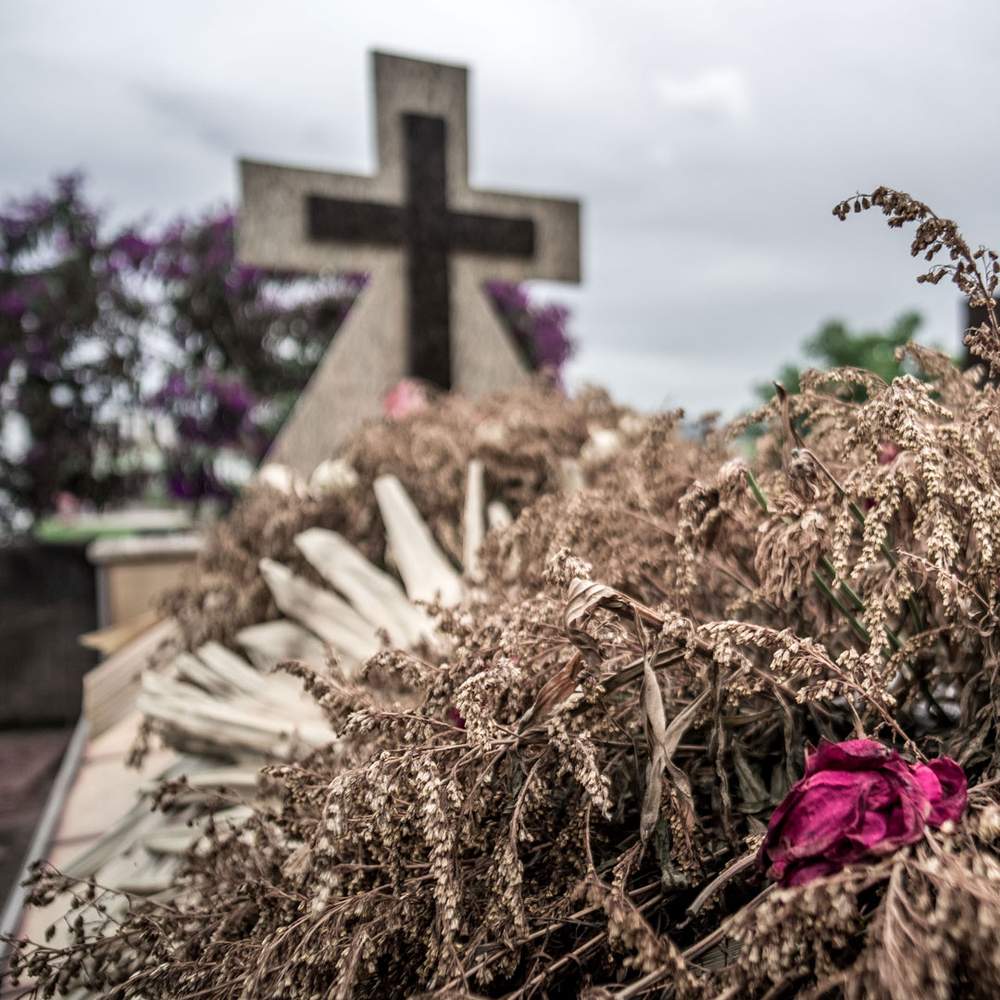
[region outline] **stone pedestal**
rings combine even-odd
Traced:
[[[153,610],[157,600],[164,591],[180,583],[192,567],[203,544],[202,536],[193,533],[162,536],[144,536],[99,539],[91,544],[87,553],[97,572],[97,605],[100,628],[106,628],[133,620]]]

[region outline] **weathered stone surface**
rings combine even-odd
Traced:
[[[442,363],[449,371],[438,383],[474,395],[518,384],[528,376],[521,353],[484,296],[481,285],[488,277],[516,281],[532,278],[573,281],[580,278],[579,202],[473,189],[468,180],[467,69],[373,53],[378,170],[373,177],[304,170],[245,161],[240,164],[243,199],[238,249],[242,261],[259,266],[309,272],[368,271],[371,280],[349,315],[268,456],[306,473],[330,454],[359,423],[379,413],[382,396],[403,376],[413,374],[415,338],[442,338],[438,314],[416,300],[433,281],[416,282],[416,269],[428,273],[426,255],[440,255],[450,310],[444,318],[447,342]],[[433,173],[434,147],[414,147],[413,119],[441,121],[443,170]],[[309,211],[310,202],[326,202],[324,216],[352,238],[315,238],[317,210]],[[436,202],[413,178],[430,174],[444,183],[444,193]],[[506,249],[497,233],[516,229],[519,237]],[[338,221],[337,212],[351,216]]]
[[[70,723],[78,716],[81,704],[81,683],[84,674],[96,663],[96,653],[79,645],[78,637],[98,626],[95,572],[88,562],[83,545],[62,545],[25,542],[0,548],[0,727],[31,726]]]

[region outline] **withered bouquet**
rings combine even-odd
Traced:
[[[633,997],[994,997],[1000,994],[1000,673],[997,582],[1000,569],[1000,397],[988,376],[1000,370],[996,254],[968,247],[953,224],[904,194],[881,188],[837,206],[836,215],[878,206],[893,226],[915,223],[914,251],[930,259],[925,281],[952,280],[989,318],[968,340],[987,368],[960,372],[947,357],[913,344],[903,352],[912,372],[887,384],[866,370],[817,371],[735,425],[682,433],[679,413],[639,417],[592,394],[574,402],[526,394],[482,404],[450,399],[401,421],[372,427],[315,482],[262,486],[218,533],[196,586],[172,599],[189,646],[181,680],[209,694],[241,648],[256,666],[294,632],[305,655],[284,661],[277,677],[306,685],[320,725],[271,748],[254,788],[198,799],[199,816],[240,808],[239,817],[203,823],[167,885],[152,895],[123,895],[96,878],[39,871],[33,893],[40,902],[68,892],[72,909],[55,942],[18,945],[12,970],[42,995],[162,998]],[[184,747],[185,719],[158,710],[156,682],[149,695],[151,730]],[[191,780],[178,778],[160,793],[163,810],[191,809]],[[765,427],[749,460],[735,442],[751,423]]]

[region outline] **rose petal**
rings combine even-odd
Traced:
[[[768,864],[768,859],[762,848],[758,855],[757,861],[762,870],[770,877],[775,880],[783,883],[786,872],[791,863],[783,859],[774,860],[773,864]]]
[[[888,816],[875,809],[869,809],[864,811],[859,828],[850,839],[851,844],[855,846],[857,852],[867,852],[887,836],[889,824]],[[860,857],[860,853],[853,853],[850,859],[843,855],[844,860],[855,860]]]
[[[922,764],[918,764],[913,769],[913,774],[932,806],[942,799],[942,788],[941,783],[935,771],[932,767]]]
[[[804,781],[800,779],[788,792],[773,812],[768,824],[768,829],[762,842],[758,856],[763,868],[767,868],[766,858],[774,847],[778,844],[784,819],[797,805],[801,799],[803,792]]]
[[[930,800],[908,764],[903,771],[894,775],[893,781],[896,797],[895,803],[886,810],[888,818],[888,825],[885,839],[872,848],[879,854],[889,853],[897,847],[914,842],[920,838],[931,810]]]
[[[800,783],[799,793],[782,821],[776,824],[774,816],[769,827],[768,846],[771,857],[800,858],[821,853],[846,833],[858,828],[862,820],[862,801],[866,790],[877,779],[876,775],[825,771],[814,775]]]
[[[394,420],[400,420],[427,407],[428,403],[428,394],[423,384],[412,379],[404,378],[397,383],[387,394],[383,401],[383,411],[386,416]]]
[[[851,771],[866,770],[881,766],[887,761],[897,756],[894,751],[877,741],[866,739],[858,739],[835,743],[823,739],[815,752],[808,756],[806,767],[806,778],[821,771],[833,769]]]
[[[956,821],[964,814],[967,804],[967,779],[960,765],[949,757],[940,757],[931,761],[926,765],[918,765],[916,769],[918,773],[922,770],[932,772],[939,782],[941,796],[937,799],[930,798],[931,808],[927,821],[930,826],[937,827],[949,820]]]
[[[821,859],[814,859],[789,866],[783,873],[784,878],[778,879],[784,887],[803,885],[818,878],[834,874],[842,869],[843,865],[829,860]]]
[[[896,771],[888,766],[874,773],[874,779],[867,786],[865,801],[867,808],[875,810],[881,810],[893,806],[898,798],[898,790],[899,778]],[[852,773],[851,777],[856,780],[857,775]]]

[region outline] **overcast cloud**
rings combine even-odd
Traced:
[[[0,7],[0,196],[29,192],[55,173],[80,166],[90,178],[90,191],[119,217],[159,219],[235,199],[235,158],[242,155],[322,168],[367,171],[373,167],[367,50],[373,48],[469,64],[472,76],[472,181],[479,186],[576,195],[584,199],[585,281],[580,289],[546,285],[542,291],[573,306],[580,351],[571,378],[605,383],[618,398],[643,406],[682,405],[692,414],[715,407],[730,413],[751,400],[751,384],[772,374],[827,317],[879,327],[910,307],[927,316],[926,338],[954,349],[958,342],[959,306],[948,287],[915,286],[905,238],[868,216],[840,225],[829,210],[842,196],[883,183],[904,188],[961,222],[971,240],[1000,243],[997,164],[1000,159],[1000,106],[995,68],[1000,50],[1000,5],[990,1],[847,0],[822,5],[801,0],[646,2],[407,0],[365,2],[177,0],[162,5],[123,0],[5,0]]]

